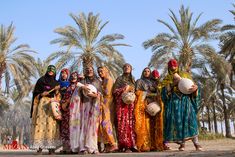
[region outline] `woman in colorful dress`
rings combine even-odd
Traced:
[[[114,84],[113,80],[110,76],[107,68],[103,66],[98,68],[98,73],[100,77],[102,80],[102,96],[103,94],[102,101],[100,118],[99,137],[99,142],[101,142],[105,144],[105,152],[112,152],[118,149],[117,146],[117,142],[116,142],[114,126],[113,101],[112,91],[113,85]]]
[[[164,127],[163,121],[164,109],[164,105],[161,98],[161,94],[160,89],[161,91],[160,80],[160,75],[158,71],[157,70],[153,70],[152,72],[151,81],[152,81],[154,86],[156,90],[156,97],[154,98],[156,102],[158,102],[159,105],[161,110],[156,115],[156,116],[151,118],[150,121],[150,126],[155,126],[150,128],[151,137],[155,137],[153,138],[151,138],[151,150],[155,150],[160,151],[164,150],[164,146],[163,139],[164,139],[163,132],[163,125]]]
[[[146,111],[147,104],[157,101],[157,95],[160,96],[159,92],[157,92],[157,87],[156,82],[152,80],[150,67],[149,69],[148,67],[143,70],[141,78],[137,80],[136,85],[136,91],[137,101],[136,101],[134,113],[135,113],[135,131],[137,136],[136,140],[136,144],[138,151],[162,150],[163,150],[163,137],[162,130],[163,128],[161,124],[160,126],[159,120],[163,120],[162,116],[161,118],[161,113],[157,113],[157,115],[153,116],[149,115]],[[159,99],[157,104],[161,104]]]
[[[129,91],[134,92],[135,88],[135,81],[133,76],[132,75],[132,67],[130,64],[126,63],[123,67],[123,74],[117,78],[117,79],[114,85],[113,91],[115,102],[117,118],[117,132],[118,146],[120,151],[131,152],[135,147],[135,142],[134,123],[134,102],[128,105],[123,102],[122,98],[122,94]]]
[[[59,130],[59,125],[58,120],[56,120],[53,114],[51,104],[54,101],[60,102],[60,97],[59,90],[60,86],[58,82],[57,82],[55,78],[56,76],[56,70],[55,66],[49,64],[46,74],[39,79],[36,84],[33,93],[33,101],[31,109],[32,124],[31,129],[31,134],[30,149],[37,149],[39,154],[43,153],[42,152],[42,149],[47,149],[49,150],[49,154],[54,154],[56,148],[61,145]]]
[[[70,122],[70,139],[71,149],[75,152],[76,152],[84,154],[90,153],[88,154],[95,154],[99,153],[98,150],[98,136],[99,118],[100,114],[101,96],[101,83],[97,76],[95,75],[93,67],[87,67],[85,70],[85,77],[78,86],[75,90],[71,99],[70,106],[71,117]],[[92,93],[85,95],[84,94],[83,90],[88,91],[89,91],[88,84],[92,85],[97,89],[97,93]]]
[[[65,68],[61,70],[58,82],[60,83],[60,89],[61,99],[63,99],[65,93],[67,88],[69,85],[70,84],[69,79],[69,72],[70,74],[69,69]]]
[[[178,90],[178,83],[181,77],[192,79],[189,73],[179,71],[178,64],[175,59],[171,59],[168,63],[168,74],[164,79],[162,83],[163,88],[162,91],[162,97],[164,104],[165,109],[164,116],[164,138],[165,142],[174,142],[180,144],[179,150],[182,151],[185,149],[185,140],[192,140],[197,151],[198,150],[202,150],[202,148],[199,144],[198,139],[198,134],[197,115],[198,109],[200,102],[200,91],[195,83],[189,90],[193,94],[184,94]]]
[[[61,153],[66,154],[72,153],[72,151],[70,147],[70,128],[69,124],[70,120],[70,110],[69,106],[70,104],[70,100],[76,87],[78,80],[78,73],[76,72],[72,72],[69,79],[70,84],[66,90],[66,91],[62,100],[61,99],[62,113],[61,130],[60,134],[63,146]]]

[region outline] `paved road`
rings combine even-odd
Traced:
[[[104,154],[104,153],[96,155],[65,155],[68,156],[74,156],[78,157],[83,156],[89,156],[96,157],[94,156],[105,157],[107,156],[112,157],[125,157],[123,156],[132,157],[235,157],[235,140],[233,139],[225,139],[221,140],[201,141],[201,145],[203,146],[204,151],[199,152],[195,150],[192,143],[187,141],[186,146],[186,150],[182,152],[179,152],[177,148],[179,146],[175,144],[170,144],[173,150],[161,152],[156,152],[136,153],[110,153]],[[11,156],[24,157],[31,157],[37,154],[33,151],[27,150],[0,150],[0,156],[6,156],[13,157]],[[44,156],[48,155],[47,151],[43,152],[43,155],[37,155],[37,157]],[[52,155],[55,156],[62,156],[57,151],[56,155]]]

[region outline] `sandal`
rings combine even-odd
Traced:
[[[55,153],[55,149],[49,149],[49,155],[54,155]]]
[[[37,155],[42,155],[42,149],[40,147],[37,151]]]
[[[202,146],[198,144],[194,144],[194,145],[196,149],[196,151],[203,151],[203,150]]]
[[[164,143],[163,145],[163,149],[166,150],[172,150],[170,146],[168,144]]]
[[[67,153],[66,150],[60,150],[60,154],[66,154]]]
[[[90,154],[95,154],[96,155],[101,154],[97,151],[95,151]]]
[[[185,149],[185,144],[180,144],[180,145],[179,149],[178,147],[179,151],[184,151]]]
[[[105,151],[105,153],[109,153],[116,152],[118,150],[117,146],[109,146]]]
[[[82,154],[85,155],[90,153],[86,150],[79,152],[79,154]]]

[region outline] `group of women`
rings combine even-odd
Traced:
[[[107,67],[100,67],[97,69],[98,77],[93,67],[87,67],[84,71],[84,77],[82,77],[76,72],[70,73],[68,69],[62,69],[58,82],[56,79],[56,68],[52,65],[48,66],[46,74],[39,79],[36,84],[33,93],[33,99],[31,111],[32,124],[31,129],[31,136],[30,149],[36,149],[40,155],[43,149],[48,149],[50,154],[54,154],[56,149],[63,146],[62,153],[96,154],[100,152],[111,152],[118,151],[123,152],[142,151],[160,151],[170,149],[168,142],[174,142],[180,145],[179,150],[183,151],[185,147],[185,141],[191,139],[195,146],[196,150],[201,150],[198,140],[198,130],[196,116],[200,98],[200,91],[195,83],[189,90],[193,94],[184,94],[180,92],[177,85],[181,77],[184,77],[192,79],[189,73],[179,71],[177,60],[173,59],[168,62],[168,73],[162,82],[159,79],[159,74],[157,70],[152,71],[148,67],[143,70],[141,78],[136,81],[132,75],[132,66],[126,62],[123,67],[123,74],[114,81],[110,75]],[[154,116],[146,112],[147,105],[155,101],[160,106],[161,110]],[[123,94],[128,92],[135,93],[135,101],[127,104],[123,101]],[[55,103],[60,107],[61,115],[55,116],[52,107]],[[96,88],[97,92],[91,92],[88,86],[91,84]]]

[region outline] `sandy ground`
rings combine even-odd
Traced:
[[[155,157],[187,157],[235,157],[235,139],[222,139],[218,140],[200,141],[200,142],[203,148],[203,151],[195,151],[195,149],[191,141],[187,142],[185,151],[181,152],[178,151],[178,145],[176,144],[170,144],[172,150],[161,152],[155,152],[135,153],[103,153],[96,155],[65,155],[68,156],[100,156],[100,157],[104,156],[119,157],[123,156],[134,157],[150,157],[148,156]],[[0,148],[0,156],[24,156],[28,157],[33,156],[36,154],[35,151],[27,150],[8,150]],[[44,156],[48,155],[47,151],[43,151],[43,155],[36,155],[38,156]],[[55,156],[66,156],[64,155],[60,155],[58,151],[57,151]]]

